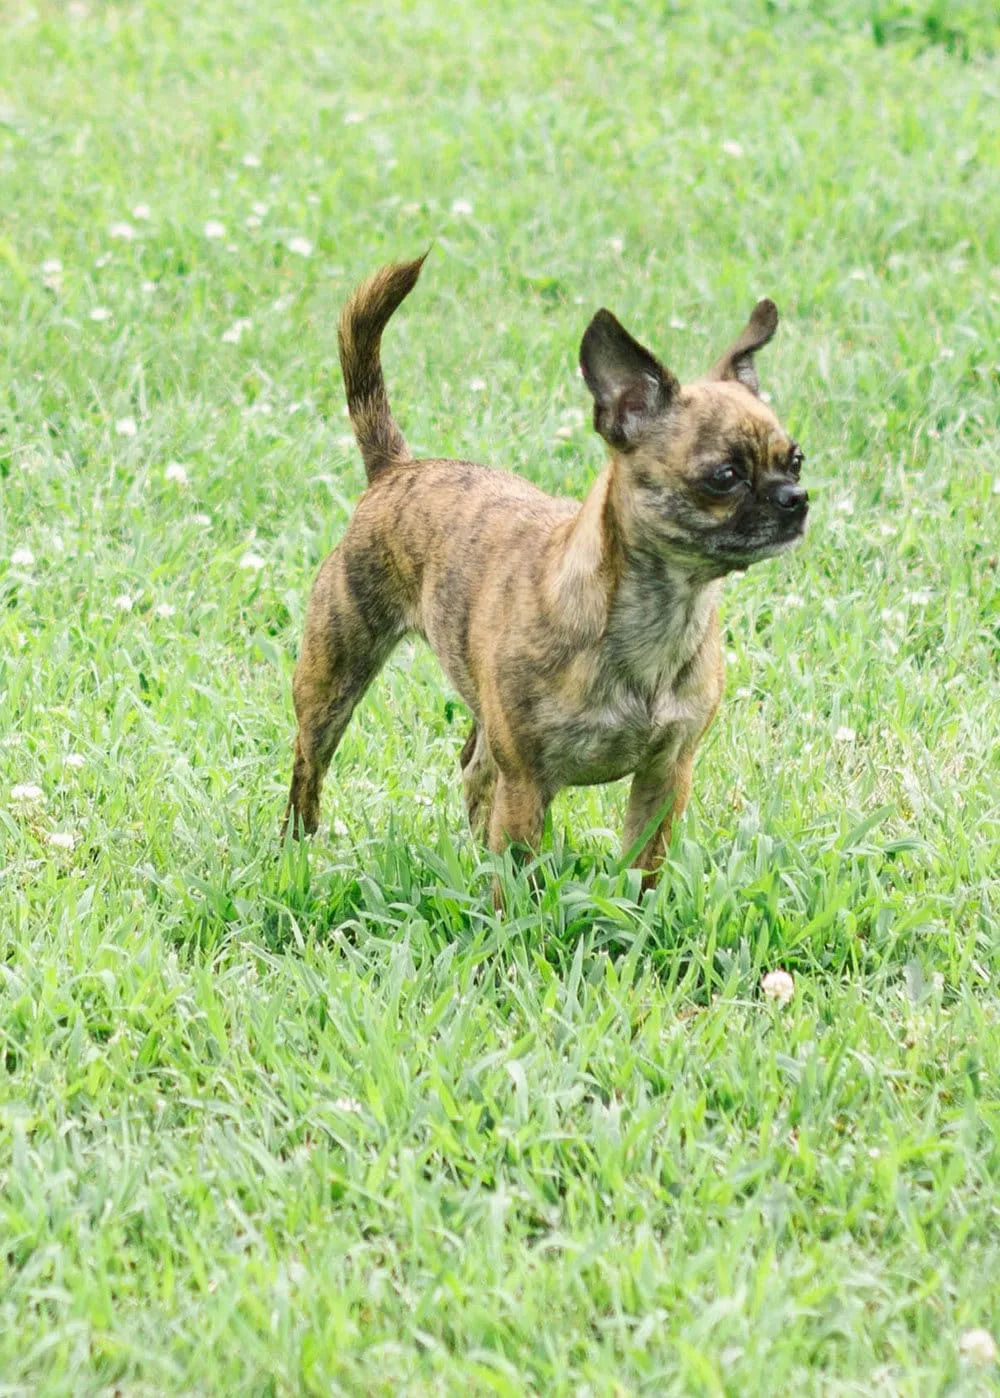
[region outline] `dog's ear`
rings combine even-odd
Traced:
[[[738,381],[755,394],[760,394],[760,385],[754,361],[754,354],[771,340],[778,326],[778,311],[773,301],[765,297],[757,303],[746,327],[740,336],[717,362],[707,376],[711,380],[721,381],[730,380]]]
[[[608,310],[600,309],[585,330],[580,349],[580,366],[585,380],[594,398],[594,426],[611,446],[626,450],[635,446],[649,425],[664,413],[679,386],[673,375],[648,351],[631,336]]]

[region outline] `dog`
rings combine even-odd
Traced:
[[[759,300],[743,332],[704,377],[686,387],[607,310],[597,311],[582,337],[579,368],[593,399],[593,424],[610,448],[610,460],[583,502],[551,496],[514,474],[459,460],[413,458],[391,412],[380,362],[381,333],[417,280],[426,257],[380,268],[353,293],[339,318],[339,349],[349,413],[369,482],[341,542],[322,564],[311,593],[293,689],[298,728],[285,824],[296,837],[317,831],[323,777],[355,707],[400,639],[413,632],[425,638],[475,719],[459,760],[471,828],[497,853],[510,845],[537,849],[548,805],[561,788],[632,778],[623,846],[650,888],[690,793],[695,752],[719,706],[724,683],[718,607],[724,575],[790,549],[804,535],[809,499],[799,479],[804,455],[761,396],[754,356],[774,335],[779,317],[773,301]]]

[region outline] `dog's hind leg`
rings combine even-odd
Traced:
[[[497,769],[488,747],[482,727],[479,723],[475,723],[463,747],[460,758],[464,794],[470,826],[477,839],[485,840],[490,824],[497,777]]]
[[[293,773],[282,833],[291,821],[294,837],[313,833],[318,829],[320,796],[324,776],[353,711],[406,629],[400,609],[393,597],[388,578],[379,577],[376,561],[343,545],[324,562],[309,601],[303,643],[293,682],[293,694],[299,729],[295,744]]]

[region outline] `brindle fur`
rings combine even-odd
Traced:
[[[610,460],[584,502],[551,497],[517,476],[460,460],[413,460],[389,408],[379,359],[382,330],[419,276],[422,260],[383,268],[356,290],[342,313],[338,335],[349,409],[370,482],[342,541],[322,565],[311,595],[293,691],[299,727],[287,817],[296,835],[317,830],[322,779],[353,710],[398,641],[409,632],[424,636],[476,719],[460,758],[470,824],[497,852],[510,843],[537,846],[548,805],[559,788],[633,777],[623,839],[649,885],[669,843],[671,822],[689,800],[694,752],[717,710],[723,686],[718,604],[723,575],[791,546],[804,530],[807,495],[797,483],[801,454],[759,395],[753,355],[774,333],[778,315],[771,301],[760,301],[745,331],[704,379],[684,387],[605,310],[594,316],[581,345],[581,369],[594,398],[594,425],[611,447]],[[720,496],[705,474],[730,462],[747,476],[736,492]]]

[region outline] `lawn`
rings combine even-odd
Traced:
[[[1000,1371],[966,1334],[1000,1335],[1000,460],[997,449],[1000,318],[1000,21],[992,4],[782,0],[327,4],[6,1],[0,55],[0,945],[0,1394],[969,1395],[998,1392]],[[414,451],[482,459],[581,497],[604,459],[575,359],[586,320],[603,303],[684,377],[704,371],[766,293],[783,318],[758,367],[776,409],[803,446],[813,509],[805,545],[726,584],[727,690],[660,888],[644,898],[617,858],[624,785],[560,797],[535,877],[504,865],[508,917],[492,912],[492,866],[465,830],[457,763],[468,720],[425,647],[401,647],[350,726],[326,786],[321,833],[307,850],[278,842],[294,729],[289,687],[311,580],[363,487],[337,369],[336,315],[351,285],[379,263],[435,245],[421,282],[385,338],[393,405]],[[762,976],[781,968],[795,979],[787,1005],[761,994]]]

